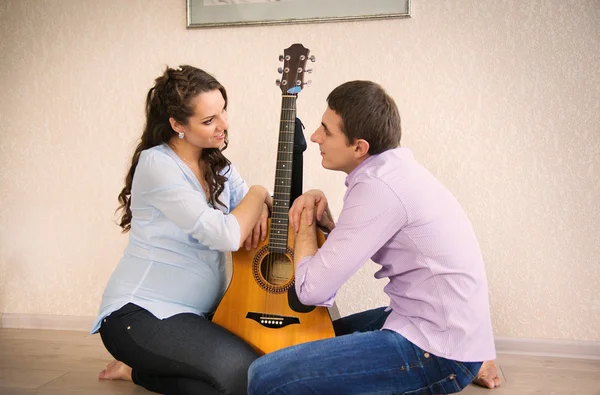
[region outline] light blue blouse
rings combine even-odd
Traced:
[[[240,240],[240,226],[235,216],[229,214],[239,203],[248,191],[248,187],[232,164],[225,174],[228,180],[219,199],[228,206],[215,208],[208,202],[202,187],[191,170],[168,145],[164,144],[142,152],[133,178],[131,194],[132,219],[128,245],[120,262],[114,271],[104,291],[99,314],[91,329],[91,333],[97,333],[103,318],[130,302],[139,305],[161,320],[180,313],[192,313],[200,315],[214,311],[226,288],[225,263],[225,252],[238,250]]]

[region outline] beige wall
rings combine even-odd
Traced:
[[[143,101],[148,88],[165,65],[194,64],[216,74],[230,92],[231,145],[227,153],[250,183],[273,184],[280,97],[275,84],[278,53],[293,42],[301,42],[317,56],[312,88],[300,93],[298,113],[310,133],[319,122],[328,91],[349,79],[372,79],[383,84],[396,99],[403,117],[404,144],[456,194],[474,223],[486,261],[495,331],[498,336],[600,341],[600,2],[596,0],[567,1],[413,0],[413,19],[306,25],[185,30],[185,0],[1,0],[0,11],[0,313],[95,316],[103,288],[127,241],[112,220],[127,163],[143,124]],[[378,292],[385,284],[371,279],[376,266],[369,264],[339,293],[338,304],[343,315],[387,302]],[[344,191],[344,175],[322,171],[315,146],[305,153],[305,187],[325,189],[337,214]]]

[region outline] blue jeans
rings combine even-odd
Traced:
[[[471,382],[481,366],[481,362],[460,362],[438,357],[425,351],[413,344],[396,332],[387,330],[379,330],[388,314],[381,308],[349,316],[335,322],[336,338],[301,344],[261,356],[250,365],[248,395],[266,395],[293,394],[304,395],[317,394],[321,395],[338,394],[387,394],[422,395],[458,393]]]

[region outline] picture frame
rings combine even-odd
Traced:
[[[401,18],[411,17],[411,0],[187,0],[187,28],[202,28],[240,26],[329,22],[374,19]]]

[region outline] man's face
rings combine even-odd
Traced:
[[[355,156],[356,144],[349,144],[348,140],[342,129],[343,122],[341,117],[333,110],[328,107],[323,115],[321,124],[311,136],[310,140],[320,145],[319,146],[322,158],[322,166],[327,169],[334,170],[343,171],[348,174],[360,163]]]

